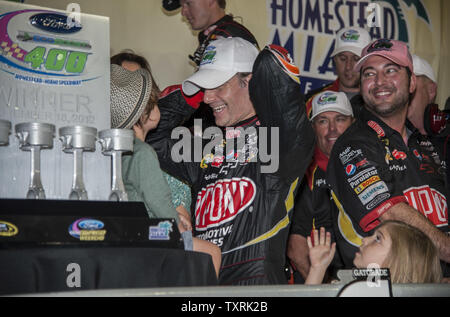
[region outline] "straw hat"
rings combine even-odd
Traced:
[[[146,107],[149,100],[152,87],[152,82],[151,77],[148,71],[144,69],[139,69],[133,72],[125,69],[117,65],[111,65],[110,97],[111,101],[111,128],[130,129],[137,123]]]

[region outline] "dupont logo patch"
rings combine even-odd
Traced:
[[[223,179],[209,185],[198,194],[195,211],[196,230],[200,231],[204,231],[209,228],[216,227],[231,221],[240,213],[252,204],[256,194],[256,187],[254,182],[248,178],[243,178]]]
[[[404,191],[404,195],[408,201],[409,205],[421,212],[425,216],[437,227],[446,226],[448,225],[448,210],[446,198],[443,194],[436,190],[431,188],[427,185],[419,187],[413,187],[408,189]]]

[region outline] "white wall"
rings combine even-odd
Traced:
[[[115,54],[126,48],[131,48],[148,59],[151,65],[154,76],[161,89],[169,85],[179,83],[190,75],[195,70],[189,63],[188,55],[193,53],[197,46],[196,34],[191,31],[188,23],[184,22],[179,10],[171,13],[164,11],[159,0],[25,0],[25,3],[64,10],[69,3],[76,2],[80,4],[82,12],[110,17],[111,41],[111,54]],[[399,1],[408,19],[409,26],[413,34],[410,38],[410,45],[412,53],[416,53],[430,62],[436,74],[439,84],[437,102],[443,107],[446,99],[450,94],[450,0],[421,0],[432,20],[432,29],[427,28],[423,22],[417,17],[417,13],[413,6],[407,6],[404,1]],[[261,47],[270,42],[272,34],[269,25],[268,6],[273,0],[227,0],[227,12],[243,18],[242,22],[256,37]]]
[[[163,10],[160,0],[76,0],[80,4],[81,12],[110,17],[111,43],[111,55],[115,54],[126,48],[132,48],[137,53],[146,57],[151,65],[153,74],[160,88],[164,88],[169,85],[179,83],[190,75],[194,71],[194,67],[189,63],[188,55],[194,52],[198,44],[197,34],[191,31],[188,23],[184,22],[179,10],[174,13]],[[236,16],[242,16],[244,25],[252,31],[262,46],[268,42],[267,31],[256,27],[266,15],[265,0],[227,0],[227,12],[232,12]],[[26,0],[24,3],[63,10],[65,10],[68,4],[76,1],[70,0]]]

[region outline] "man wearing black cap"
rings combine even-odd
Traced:
[[[233,16],[225,14],[226,0],[163,0],[163,8],[168,11],[173,11],[181,7],[181,13],[186,19],[194,31],[200,31],[198,34],[199,45],[194,54],[188,57],[198,66],[199,65],[204,51],[210,41],[218,39],[222,37],[240,37],[258,46],[258,44],[251,32],[242,25],[233,20]]]

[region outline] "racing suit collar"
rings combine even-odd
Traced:
[[[230,128],[237,128],[241,127],[245,128],[247,126],[252,126],[256,125],[259,126],[260,124],[257,115],[255,115],[249,118],[239,122],[233,126],[231,127],[225,127],[225,129]]]
[[[329,159],[319,148],[320,147],[316,146],[314,152],[314,164],[317,164],[321,170],[322,169],[325,173],[327,171],[327,167]]]
[[[340,82],[339,78],[338,78],[333,82],[332,82],[331,86],[326,90],[329,90],[339,92]]]
[[[364,107],[362,107],[360,115],[361,120],[364,122],[376,132],[379,138],[383,138],[385,137],[390,138],[394,134],[400,134],[385,123],[385,122],[372,113]],[[413,134],[419,133],[419,132],[410,121],[406,118],[405,124],[407,129],[408,137]]]
[[[206,29],[200,32],[199,31],[198,37],[199,43],[203,43],[203,42],[209,35],[210,34],[206,35],[205,36],[204,31],[214,25],[219,26],[220,24],[229,22],[233,21],[233,17],[229,15],[226,15],[220,19],[206,28]]]

